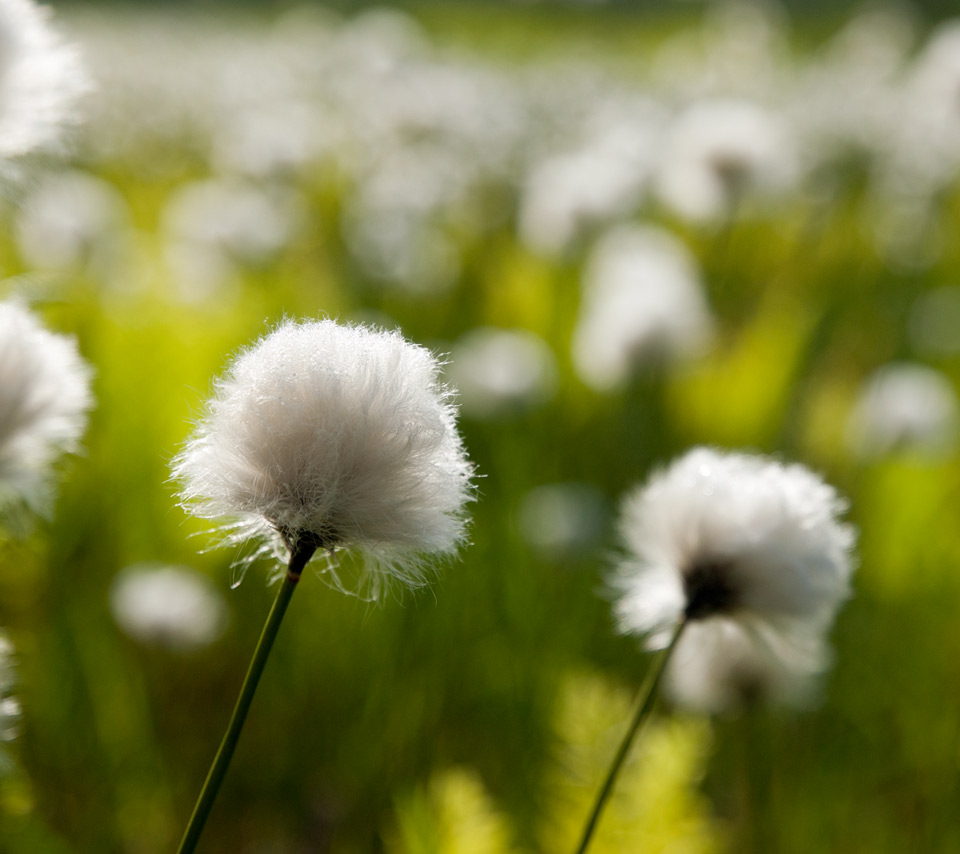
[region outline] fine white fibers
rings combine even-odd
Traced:
[[[439,378],[439,363],[427,349],[405,341],[400,334],[323,320],[299,323],[287,321],[237,357],[217,386],[205,417],[174,465],[174,476],[182,482],[182,506],[202,518],[225,518],[233,543],[259,536],[280,560],[303,539],[330,551],[356,547],[368,557],[370,595],[375,598],[382,582],[396,579],[411,585],[422,583],[423,554],[453,555],[464,538],[464,505],[471,497],[472,472],[455,425],[456,410]]]
[[[664,647],[678,623],[686,618],[690,625],[682,636],[671,669],[680,666],[703,640],[693,628],[732,624],[757,647],[757,660],[770,657],[787,672],[816,673],[824,666],[822,639],[842,601],[848,596],[854,531],[837,519],[846,507],[833,488],[801,465],[787,465],[763,457],[696,448],[626,497],[619,529],[629,553],[614,580],[619,595],[615,608],[622,631],[647,635],[650,648]]]
[[[64,126],[74,121],[76,98],[88,88],[88,81],[75,50],[61,43],[48,24],[48,10],[28,0],[0,0],[0,162],[6,171],[9,158],[17,158],[35,151],[50,152],[59,147]]]
[[[32,314],[17,303],[0,303],[0,504],[22,501],[35,510],[42,510],[52,463],[60,453],[74,450],[86,424],[86,413],[93,403],[90,389],[91,371],[79,354],[74,339],[46,331]]]

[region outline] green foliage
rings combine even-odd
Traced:
[[[235,590],[231,550],[201,550],[216,538],[177,508],[167,468],[227,358],[285,315],[397,323],[407,337],[442,351],[475,326],[523,327],[541,334],[558,358],[557,394],[542,408],[487,421],[463,419],[464,438],[480,474],[469,547],[427,589],[374,606],[343,595],[308,568],[279,637],[200,850],[242,852],[556,852],[574,839],[646,664],[637,642],[616,636],[602,588],[613,549],[612,511],[624,490],[692,443],[779,453],[817,468],[851,500],[851,518],[861,531],[855,596],[841,615],[833,640],[836,662],[816,709],[713,723],[663,714],[642,742],[595,851],[921,852],[960,851],[960,727],[958,455],[927,459],[906,451],[864,462],[847,446],[845,426],[863,376],[893,358],[917,358],[907,327],[910,310],[922,293],[960,279],[960,258],[953,246],[923,271],[893,268],[864,237],[855,188],[823,212],[799,198],[767,219],[735,219],[723,230],[689,229],[719,328],[713,352],[688,367],[649,366],[620,391],[599,395],[576,378],[568,354],[579,301],[580,256],[548,262],[517,242],[510,210],[456,236],[464,263],[454,288],[424,296],[383,288],[359,269],[343,243],[340,176],[320,173],[303,182],[302,226],[273,260],[240,268],[223,292],[210,297],[182,292],[165,262],[158,227],[165,196],[182,177],[207,174],[185,142],[167,175],[149,159],[82,164],[118,189],[131,209],[139,240],[120,280],[108,284],[91,268],[39,275],[17,254],[11,210],[0,229],[0,266],[8,276],[5,291],[27,293],[52,328],[75,335],[94,369],[97,404],[81,455],[64,461],[56,511],[27,535],[0,540],[0,621],[17,647],[24,732],[10,746],[16,767],[0,781],[0,850],[18,854],[156,854],[174,849],[224,726],[273,594],[264,581],[272,567],[255,563]],[[143,560],[192,566],[215,581],[228,600],[232,622],[220,642],[190,654],[148,648],[121,634],[110,613],[110,585],[120,569]],[[603,528],[583,551],[549,555],[531,547],[520,522],[523,499],[535,486],[587,483],[603,498]],[[960,193],[951,185],[936,202],[936,218],[945,236],[960,230]],[[957,384],[960,364],[955,354],[932,360]],[[647,218],[682,229],[656,210]]]

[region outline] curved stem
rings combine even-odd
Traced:
[[[303,569],[315,550],[313,546],[304,546],[292,554],[286,575],[279,590],[261,634],[226,731],[203,786],[178,850],[178,854],[192,854],[201,834],[233,755],[257,686],[290,599],[296,587]]]
[[[667,647],[657,653],[638,694],[638,704],[634,716],[609,769],[584,829],[576,854],[584,854],[588,847],[606,802],[612,792],[617,777],[637,733],[651,712],[658,694],[657,690],[666,665],[679,640],[687,621],[683,619],[678,625]]]

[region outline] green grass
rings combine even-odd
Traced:
[[[436,781],[451,768],[467,768],[483,785],[471,809],[499,814],[522,851],[541,851],[557,818],[557,757],[575,726],[557,727],[570,681],[584,674],[623,702],[640,683],[648,661],[635,641],[617,636],[601,589],[615,542],[609,525],[588,554],[551,561],[531,551],[518,530],[517,509],[527,491],[546,482],[583,481],[596,487],[611,506],[656,465],[700,442],[776,453],[808,463],[848,496],[860,537],[855,592],[832,633],[836,664],[823,686],[823,702],[811,711],[680,726],[658,760],[671,784],[665,827],[643,824],[653,847],[695,825],[706,829],[685,850],[746,851],[767,833],[765,852],[944,853],[960,850],[960,627],[955,614],[960,591],[959,458],[932,462],[905,454],[865,464],[854,461],[843,442],[844,422],[863,375],[891,358],[915,358],[905,321],[918,294],[960,278],[960,257],[951,245],[937,265],[917,275],[890,272],[865,240],[852,208],[837,205],[818,234],[801,243],[804,209],[785,210],[772,220],[736,224],[728,238],[690,231],[720,327],[716,350],[691,368],[643,372],[622,392],[600,397],[578,382],[569,363],[569,343],[578,304],[578,265],[550,264],[517,245],[508,222],[467,244],[463,280],[451,292],[423,301],[379,290],[356,271],[338,236],[339,198],[313,188],[305,231],[269,268],[247,271],[229,302],[191,305],[175,298],[154,239],[137,262],[138,289],[112,294],[82,273],[31,279],[13,247],[9,218],[0,235],[0,268],[23,279],[51,327],[74,335],[96,370],[96,407],[81,455],[64,461],[56,513],[26,537],[0,541],[0,620],[18,649],[24,733],[10,747],[17,769],[0,782],[0,850],[18,854],[173,851],[224,727],[270,602],[266,565],[253,565],[241,587],[230,591],[232,550],[199,551],[211,538],[178,508],[167,468],[227,358],[284,316],[389,317],[413,340],[442,348],[476,325],[524,326],[546,337],[560,360],[557,398],[540,410],[508,420],[462,422],[464,438],[481,476],[468,549],[441,571],[431,589],[389,598],[379,608],[339,594],[308,568],[285,621],[200,851],[258,852],[415,850],[398,841],[398,822],[435,841],[449,790]],[[121,568],[139,561],[185,562],[213,578],[229,602],[232,624],[222,641],[189,657],[145,648],[122,635],[109,613],[110,582]],[[532,9],[498,28],[495,13],[473,9],[447,15],[442,31],[466,42],[476,20],[493,52],[521,50]],[[127,198],[139,227],[152,235],[165,190],[123,164],[107,164],[102,172]],[[941,210],[944,234],[960,230],[960,198],[953,190]],[[636,34],[625,27],[610,50],[631,51]],[[934,364],[959,382],[960,364],[955,357]],[[555,26],[557,39],[582,20],[572,12]],[[588,38],[605,39],[616,19],[598,25]],[[588,797],[599,777],[576,790]]]

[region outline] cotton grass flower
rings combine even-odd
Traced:
[[[584,294],[572,344],[574,365],[579,377],[594,390],[608,391],[622,385],[639,365],[652,362],[691,359],[708,347],[713,325],[694,257],[681,241],[670,233],[652,226],[618,226],[601,238],[589,255],[584,275]]]
[[[752,102],[732,99],[715,99],[696,103],[679,117],[665,146],[663,160],[655,179],[655,190],[662,202],[681,217],[696,222],[710,222],[730,217],[745,196],[771,196],[791,188],[796,180],[798,165],[797,153],[787,130],[775,114]]]
[[[849,418],[847,436],[850,450],[859,457],[875,457],[903,449],[934,457],[946,455],[955,450],[960,432],[960,405],[955,388],[948,377],[935,369],[919,364],[900,362],[882,366],[865,381]]]
[[[16,223],[16,238],[20,254],[28,266],[36,269],[62,271],[88,267],[96,273],[110,270],[111,262],[116,260],[130,227],[129,209],[121,194],[107,182],[90,174],[79,171],[66,171],[53,174],[43,179],[27,196],[18,212]]]
[[[809,633],[793,638],[794,648],[789,656],[778,655],[777,647],[758,642],[748,628],[730,620],[693,623],[685,629],[683,640],[675,652],[666,676],[665,693],[678,705],[695,712],[707,714],[738,713],[758,705],[803,706],[815,696],[820,666],[827,656],[819,633]]]
[[[427,349],[404,341],[400,334],[324,321],[297,323],[288,320],[236,358],[216,387],[216,394],[196,432],[174,464],[174,475],[182,484],[183,506],[198,517],[227,520],[228,541],[238,543],[257,536],[281,559],[307,546],[329,551],[355,547],[367,556],[374,596],[389,578],[413,585],[422,581],[423,555],[453,555],[464,538],[464,507],[471,495],[471,469],[455,426],[456,412],[448,392],[439,381],[439,363]]]
[[[612,581],[619,594],[615,610],[622,631],[646,636],[648,647],[661,651],[650,669],[640,702],[588,820],[578,853],[585,851],[634,735],[649,715],[663,674],[678,700],[691,699],[702,708],[718,710],[755,695],[797,698],[827,663],[823,639],[841,602],[849,595],[854,531],[838,519],[846,507],[833,488],[801,465],[786,465],[764,457],[695,448],[625,497],[619,528],[627,553]]]
[[[0,632],[0,771],[2,771],[4,756],[1,743],[12,741],[19,733],[19,725],[21,714],[21,708],[19,700],[15,697],[13,691],[16,678],[16,670],[14,662],[14,647],[4,632]]]
[[[36,512],[44,510],[48,496],[52,464],[61,453],[75,451],[86,425],[87,413],[93,402],[90,389],[91,370],[79,355],[75,341],[70,338],[47,331],[27,309],[14,302],[0,303],[0,507],[23,503]]]
[[[221,636],[227,622],[227,610],[219,594],[205,577],[185,567],[154,565],[137,565],[126,568],[118,575],[111,588],[110,603],[114,619],[126,634],[142,643],[186,651],[207,646]]]
[[[621,630],[648,636],[651,648],[661,648],[679,622],[733,621],[748,629],[757,640],[790,655],[792,638],[802,639],[809,631],[822,632],[828,626],[841,602],[849,595],[853,530],[838,520],[845,507],[835,490],[802,466],[739,453],[721,453],[704,447],[692,450],[625,498],[619,529],[629,552],[614,580],[621,594],[615,608]]]
[[[488,418],[532,409],[548,401],[555,389],[557,372],[555,358],[548,344],[539,336],[528,330],[479,327],[469,331],[456,342],[452,348],[449,375],[460,396],[461,406],[465,414],[480,418]]]
[[[49,10],[29,0],[0,0],[0,180],[20,178],[22,157],[35,153],[46,154],[58,151],[62,145],[64,129],[76,122],[76,99],[88,88],[88,81],[75,49],[64,44],[49,25]]]
[[[235,359],[218,383],[206,414],[174,465],[174,475],[182,484],[182,506],[203,518],[224,519],[230,542],[260,537],[265,549],[290,560],[228,727],[177,854],[193,852],[229,764],[263,668],[302,570],[316,550],[358,549],[368,556],[373,596],[388,579],[412,585],[423,582],[424,555],[453,555],[464,539],[464,507],[471,495],[471,468],[455,426],[456,411],[439,377],[440,365],[428,349],[406,342],[399,333],[342,325],[327,319],[298,323],[287,320]]]

